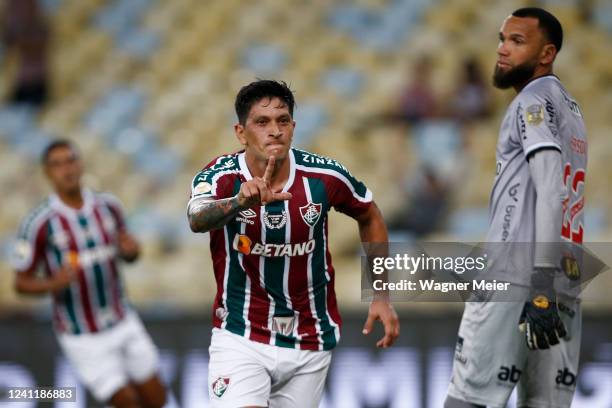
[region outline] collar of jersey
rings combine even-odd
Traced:
[[[286,192],[290,189],[294,181],[296,168],[295,159],[293,148],[289,149],[290,170],[289,177],[285,185],[281,191]],[[247,181],[251,180],[253,178],[250,172],[246,163],[245,156],[245,152],[241,152],[238,156],[238,160],[241,171]]]
[[[521,91],[522,92],[535,83],[542,79],[549,78],[556,80],[558,82],[560,82],[559,78],[556,75],[552,74],[548,74],[546,75],[540,76],[531,80],[525,85]]]
[[[70,215],[81,212],[84,213],[88,213],[93,207],[93,193],[87,188],[82,188],[83,202],[83,206],[78,210],[68,206],[64,203],[56,193],[51,194],[50,198],[51,206],[59,211]]]

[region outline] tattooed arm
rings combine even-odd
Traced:
[[[273,192],[270,186],[270,181],[275,161],[274,157],[270,157],[263,178],[257,177],[241,184],[240,190],[236,196],[229,198],[214,200],[207,198],[197,199],[191,202],[188,209],[188,215],[190,226],[193,232],[206,232],[223,227],[235,216],[241,211],[250,208],[268,204],[275,201],[291,199],[292,195],[287,192]]]
[[[246,207],[241,207],[238,202],[238,195],[230,198],[216,200],[212,200],[208,198],[197,199],[190,203],[188,210],[188,216],[190,227],[193,232],[206,232],[223,227],[235,216]]]

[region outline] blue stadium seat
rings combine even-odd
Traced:
[[[145,11],[150,7],[152,1],[146,0],[119,0],[108,5],[101,10],[95,18],[96,24],[104,30],[118,37],[138,24]]]
[[[462,241],[476,241],[483,240],[486,234],[488,226],[488,208],[468,208],[466,209],[459,209],[450,214],[448,225],[448,232],[453,236],[455,240]]]
[[[23,134],[26,133],[32,129],[35,122],[35,117],[33,109],[24,105],[25,106],[7,106],[0,108],[0,137],[10,144],[18,143]]]
[[[459,127],[454,121],[431,120],[418,124],[414,129],[414,145],[420,159],[424,164],[443,173],[447,172],[457,158],[460,151],[462,141]]]
[[[273,45],[265,44],[247,46],[242,58],[244,66],[248,69],[258,74],[272,75],[282,70],[286,63],[287,58],[284,51],[280,48]]]
[[[154,149],[157,143],[155,135],[150,131],[136,127],[127,127],[125,128],[113,133],[109,139],[111,144],[114,149],[121,153],[131,157],[136,157],[140,152],[152,150]]]
[[[332,68],[324,72],[321,79],[322,85],[324,88],[331,89],[340,96],[345,97],[355,97],[360,94],[365,84],[365,79],[363,74],[355,69],[348,67],[339,67],[335,68]]]
[[[175,181],[175,177],[182,168],[183,164],[183,160],[176,152],[157,146],[150,145],[149,148],[138,151],[134,157],[134,162],[137,168],[151,178],[161,183],[169,183]]]
[[[45,13],[51,15],[55,15],[59,10],[62,5],[63,0],[41,0],[40,3]]]
[[[604,233],[608,230],[609,226],[608,216],[605,208],[599,207],[594,207],[588,206],[585,210],[584,217],[586,240],[587,242],[589,239],[589,237],[596,237]]]
[[[137,28],[132,30],[125,32],[118,37],[117,41],[119,48],[136,58],[145,59],[151,56],[158,48],[160,43],[160,39],[158,34],[150,30]]]
[[[86,124],[89,129],[100,134],[104,137],[108,138],[112,138],[113,133],[131,125],[139,118],[146,100],[146,95],[140,88],[120,87],[110,91],[97,102],[85,119]]]
[[[300,103],[296,108],[294,116],[296,123],[296,127],[293,140],[295,146],[302,148],[307,148],[310,144],[313,138],[321,129],[326,123],[328,119],[326,111],[320,104],[304,102],[306,103]]]
[[[35,128],[33,128],[28,131],[21,134],[13,148],[21,154],[35,161],[37,161],[44,149],[52,139],[52,135]]]
[[[331,26],[348,33],[363,46],[382,51],[396,50],[402,46],[407,35],[420,19],[425,9],[429,4],[423,0],[399,0],[391,2],[378,13],[359,6],[338,6],[331,11],[328,20]]]
[[[612,3],[608,2],[601,1],[596,3],[596,8],[593,14],[596,22],[603,27],[610,33],[612,33]]]

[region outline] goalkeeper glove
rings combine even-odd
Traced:
[[[542,270],[536,270],[532,279],[532,292],[528,300],[525,304],[519,322],[519,329],[524,333],[527,347],[532,350],[548,349],[557,344],[567,335],[567,331],[560,317],[553,286],[553,280],[548,271]]]

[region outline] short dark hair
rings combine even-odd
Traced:
[[[74,144],[70,140],[64,139],[55,139],[48,144],[44,149],[41,154],[41,163],[43,166],[47,164],[51,152],[59,148],[68,148],[72,150],[78,156],[78,150]]]
[[[538,19],[538,26],[544,33],[548,41],[550,41],[556,48],[557,53],[561,50],[563,41],[563,30],[561,24],[557,18],[549,12],[543,9],[535,7],[527,7],[525,8],[519,8],[512,13],[512,16],[523,18],[530,17]]]
[[[265,98],[272,98],[277,97],[287,105],[290,115],[293,116],[295,102],[293,92],[284,81],[267,80],[259,79],[241,88],[236,97],[235,104],[235,110],[240,124],[245,125],[249,113],[253,105],[257,102]]]

